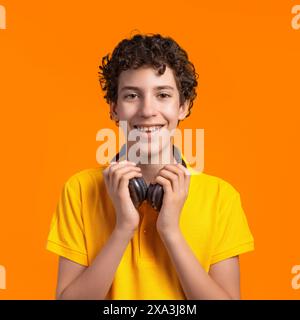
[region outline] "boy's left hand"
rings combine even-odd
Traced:
[[[162,234],[179,231],[179,223],[181,211],[188,195],[190,180],[190,174],[188,170],[182,164],[176,163],[178,164],[169,164],[164,166],[159,172],[156,178],[155,177],[155,182],[161,184],[164,190],[164,194],[162,206],[157,218],[156,227],[159,233]]]

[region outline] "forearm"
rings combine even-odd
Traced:
[[[115,228],[110,237],[105,245],[98,254],[91,265],[78,276],[70,285],[65,288],[59,297],[59,299],[78,299],[80,300],[85,299],[102,300],[106,297],[114,278],[115,273],[128,244],[133,235],[133,232],[122,231]]]
[[[207,273],[201,265],[188,245],[180,230],[167,234],[161,234],[161,238],[165,246],[177,272],[182,287],[188,300],[217,299],[231,299],[228,293],[215,282]]]

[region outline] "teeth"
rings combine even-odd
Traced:
[[[139,126],[135,126],[135,128],[142,132],[154,132],[159,130],[162,126],[145,127]]]

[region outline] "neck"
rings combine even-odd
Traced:
[[[173,150],[172,146],[171,148],[165,149],[169,154],[166,158],[168,159],[167,160],[163,162],[159,160],[164,158],[162,156],[165,151],[161,150],[158,155],[154,155],[152,159],[148,155],[148,163],[144,164],[138,163],[137,166],[141,168],[141,172],[146,183],[148,186],[151,182],[155,184],[155,179],[161,169],[167,164],[173,164],[177,163],[176,159],[174,157]],[[127,157],[128,159],[128,154]]]

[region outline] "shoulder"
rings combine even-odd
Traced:
[[[107,166],[103,165],[98,167],[84,169],[76,172],[71,175],[65,182],[65,187],[73,189],[78,189],[78,188],[90,186],[95,184],[100,185],[103,180],[103,171]]]
[[[239,193],[233,184],[230,182],[220,177],[209,174],[202,172],[203,173],[198,173],[192,174],[191,182],[193,189],[198,192],[204,192],[208,193],[212,195],[226,197],[232,197],[238,195]]]
[[[214,207],[217,211],[221,210],[230,206],[234,203],[240,203],[240,193],[232,183],[220,177],[208,174],[202,172],[191,176],[191,179],[189,191],[189,195],[197,202],[205,203],[209,207]]]

